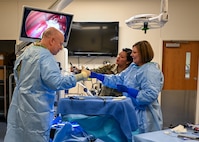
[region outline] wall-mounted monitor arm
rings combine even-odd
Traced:
[[[74,0],[56,0],[48,9],[54,10],[55,11],[59,11],[63,10],[66,6],[72,2]],[[18,44],[16,44],[15,49],[15,53],[16,55],[20,55],[22,52],[23,48],[31,44],[31,42],[23,42],[25,41],[22,42]]]
[[[47,9],[50,9],[56,11],[61,11],[62,10],[74,0],[57,0]]]
[[[168,0],[161,0],[160,13],[159,15],[153,14],[140,14],[132,17],[126,20],[125,22],[130,28],[135,29],[144,30],[145,34],[148,29],[154,29],[163,27],[168,21]]]

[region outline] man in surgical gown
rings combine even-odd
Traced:
[[[141,41],[133,45],[132,52],[133,63],[126,69],[118,75],[107,75],[99,74],[91,71],[91,78],[96,78],[102,81],[104,85],[112,88],[116,88],[120,91],[126,96],[131,97],[132,101],[134,105],[137,116],[139,129],[139,133],[143,133],[148,132],[161,130],[163,122],[162,118],[162,114],[160,106],[158,102],[158,96],[163,86],[164,78],[162,73],[159,69],[156,63],[150,62],[153,58],[153,51],[151,45],[146,41]]]
[[[43,34],[41,41],[33,46],[27,48],[17,59],[15,63],[14,69],[14,73],[16,84],[13,95],[12,101],[9,108],[7,123],[7,130],[4,142],[49,142],[50,129],[54,115],[53,109],[56,91],[63,90],[71,88],[75,86],[77,81],[87,78],[89,74],[83,69],[81,73],[76,75],[69,75],[63,76],[60,71],[59,67],[53,55],[55,55],[62,49],[62,45],[64,41],[64,37],[62,33],[56,29],[51,27],[46,30]]]

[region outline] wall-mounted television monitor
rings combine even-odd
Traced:
[[[36,8],[25,6],[23,6],[22,21],[20,33],[20,38],[18,38],[22,41],[30,42],[34,42],[41,39],[41,37],[43,33],[46,29],[50,27],[54,27],[61,31],[64,35],[65,39],[64,42],[66,46],[69,38],[72,23],[73,17],[73,16],[74,15],[61,12],[43,9]]]
[[[70,56],[109,56],[116,57],[118,53],[119,26],[119,22],[73,22],[73,23],[70,36],[67,47],[69,55]]]
[[[0,54],[4,56],[3,63],[3,65],[5,65],[9,67],[14,67],[14,63],[16,59],[15,50],[16,40],[0,40]]]

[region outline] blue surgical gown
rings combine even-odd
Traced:
[[[12,101],[10,105],[8,113],[7,126],[7,130],[4,142],[49,142],[49,138],[51,125],[54,115],[54,111],[53,109],[56,91],[64,89],[68,89],[76,85],[76,79],[74,75],[67,76],[63,76],[60,71],[59,67],[53,55],[45,48],[37,46],[33,46],[27,48],[17,59],[15,63],[14,70],[14,75],[16,83],[16,86],[14,90],[13,95]],[[18,70],[20,70],[20,75],[18,71]]]
[[[138,90],[139,90],[139,92],[136,98],[131,98],[134,105],[138,121],[139,131],[141,133],[149,132],[154,131],[161,130],[162,128],[163,123],[162,114],[160,106],[158,102],[158,96],[161,91],[163,86],[164,78],[162,73],[158,68],[156,63],[150,62],[139,67],[134,63],[132,63],[129,67],[119,74],[117,75],[105,75],[105,77],[103,83],[106,86],[114,88],[117,88],[117,84],[121,84],[126,86],[130,88],[134,88]],[[122,95],[128,96],[127,92]]]

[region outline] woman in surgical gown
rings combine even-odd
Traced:
[[[53,55],[56,55],[62,48],[62,44],[64,40],[63,34],[54,28],[48,28],[43,34],[42,40],[37,44],[27,48],[17,59],[15,63],[14,69],[14,73],[16,84],[13,95],[12,101],[9,108],[7,123],[7,130],[4,142],[49,142],[51,124],[54,116],[54,112],[53,109],[56,91],[68,89],[73,87],[77,84],[75,83],[87,76],[85,72],[75,75],[70,75],[64,76],[60,73],[60,69]]]
[[[124,71],[117,75],[105,75],[92,72],[90,78],[96,78],[102,81],[105,86],[111,87],[117,89],[124,93],[122,94],[131,98],[134,105],[137,116],[139,129],[139,133],[143,133],[148,132],[161,130],[163,122],[162,118],[162,114],[160,106],[158,102],[158,96],[161,91],[163,86],[164,78],[162,73],[159,69],[156,63],[151,62],[154,56],[152,48],[148,41],[140,41],[133,45],[132,52],[133,63]]]

